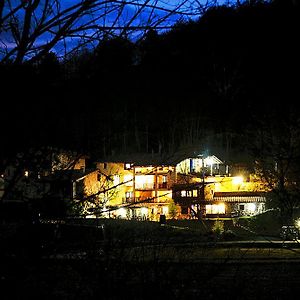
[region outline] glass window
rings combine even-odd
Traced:
[[[221,203],[222,204],[218,204],[206,205],[206,214],[225,214],[225,204]]]

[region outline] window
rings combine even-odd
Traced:
[[[137,175],[135,178],[135,188],[138,189],[153,189],[154,187],[154,175]]]
[[[132,165],[131,163],[125,163],[124,169],[127,170],[131,169]]]
[[[197,197],[197,190],[182,190],[181,193],[181,197]]]
[[[225,206],[222,202],[221,204],[218,204],[206,205],[206,214],[225,214]]]
[[[106,169],[107,169],[107,163],[103,163],[103,168]]]
[[[118,186],[120,183],[120,175],[114,175],[113,184],[114,186]]]
[[[239,209],[242,210],[246,209],[245,208],[245,205],[239,205]]]
[[[124,182],[125,186],[133,186],[133,176],[129,174],[128,175],[124,175]]]
[[[133,191],[129,191],[125,192],[125,198],[129,199],[127,198],[133,198]]]

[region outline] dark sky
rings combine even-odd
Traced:
[[[225,147],[234,146],[244,147],[245,141],[241,141],[255,117],[273,113],[279,117],[289,104],[298,100],[299,45],[294,37],[298,35],[299,21],[296,10],[278,7],[270,9],[265,7],[249,10],[241,10],[238,14],[229,9],[211,12],[198,22],[190,24],[163,36],[152,42],[140,64],[119,69],[119,65],[110,68],[108,57],[103,58],[109,69],[103,72],[103,60],[93,56],[83,64],[75,63],[80,72],[71,80],[61,80],[52,65],[49,72],[48,67],[38,73],[29,66],[13,67],[2,72],[2,83],[7,92],[1,96],[5,104],[2,111],[4,128],[3,135],[5,143],[1,150],[4,154],[33,145],[37,146],[50,144],[94,152],[100,156],[111,153],[141,151],[149,152],[170,151],[188,143],[201,144],[204,138],[210,145],[212,140]],[[124,53],[122,46],[116,53]],[[110,57],[112,52],[108,51]]]

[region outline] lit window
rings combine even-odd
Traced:
[[[193,197],[197,197],[197,190],[193,190]]]
[[[26,170],[24,173],[24,176],[27,177],[29,176],[29,171]]]
[[[169,214],[168,213],[168,207],[167,206],[163,206],[162,209],[162,213],[165,215]]]
[[[127,170],[131,169],[132,164],[128,163],[125,163],[125,169]]]
[[[248,203],[247,207],[248,211],[253,212],[255,212],[256,208],[256,207],[255,203]]]
[[[120,184],[120,176],[118,175],[114,175],[113,185],[116,186]]]
[[[128,175],[124,175],[124,180],[125,186],[133,186],[133,176],[129,174]]]
[[[117,210],[117,214],[122,218],[126,218],[127,212],[128,211],[124,208],[121,208]]]
[[[182,191],[181,192],[181,197],[186,197],[186,191],[184,190]]]
[[[135,187],[138,189],[153,189],[154,187],[154,175],[137,175],[135,178]]]
[[[133,198],[133,191],[128,191],[126,192],[125,193],[125,198]]]
[[[141,210],[141,214],[144,215],[148,215],[148,208],[144,207],[142,207]]]
[[[206,214],[225,214],[225,204],[221,203],[222,204],[218,204],[206,205]]]

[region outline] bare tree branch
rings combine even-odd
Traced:
[[[0,8],[0,41],[3,46],[0,47],[0,61],[5,62],[10,61],[21,63],[26,60],[36,61],[48,52],[54,49],[61,41],[64,45],[65,56],[68,52],[67,47],[69,40],[75,36],[84,38],[84,46],[89,42],[98,41],[109,35],[115,35],[134,34],[144,32],[146,28],[168,29],[181,17],[189,18],[200,16],[209,6],[211,2],[204,4],[194,0],[180,0],[176,3],[170,0],[162,2],[155,0],[133,0],[129,1],[117,0],[77,0],[70,4],[63,4],[58,0],[14,0],[1,1]],[[69,43],[70,51],[73,46]]]

